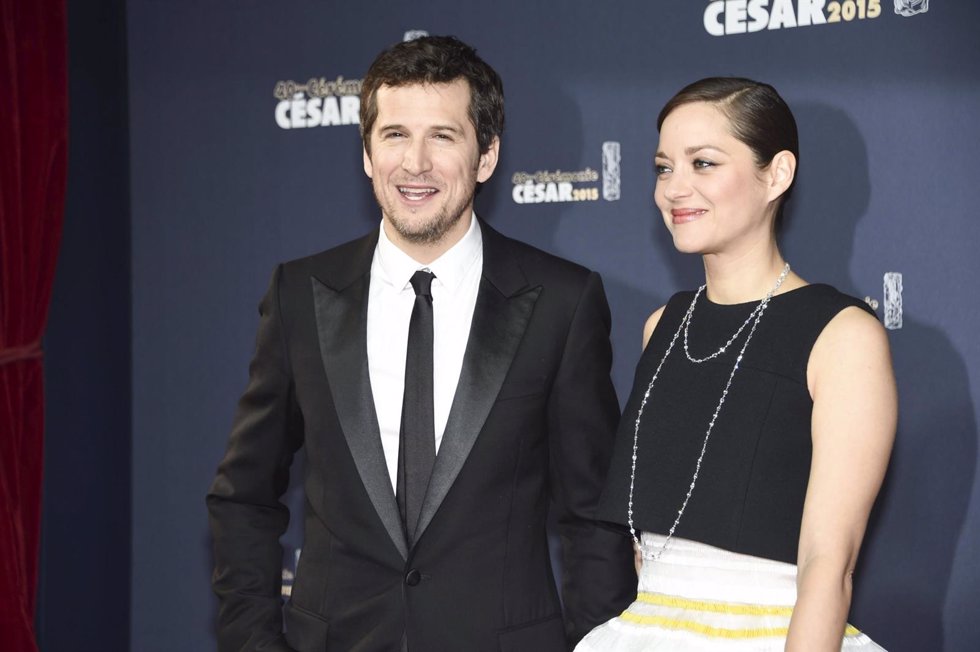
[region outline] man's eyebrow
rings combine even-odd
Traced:
[[[447,131],[455,133],[463,133],[464,129],[460,126],[453,124],[438,124],[427,127],[427,131]],[[403,124],[386,124],[379,126],[379,131],[386,131],[391,130],[404,131],[408,130]]]

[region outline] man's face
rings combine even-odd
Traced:
[[[395,87],[383,86],[376,93],[377,116],[370,134],[371,153],[364,151],[364,170],[371,179],[374,192],[382,211],[387,233],[396,245],[405,246],[449,247],[461,238],[469,227],[476,184],[488,180],[496,165],[499,140],[495,139],[488,151],[480,154],[475,129],[469,118],[470,89],[467,81],[460,79],[449,83],[416,84]]]

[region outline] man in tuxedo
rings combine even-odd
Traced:
[[[310,257],[280,265],[260,306],[260,322],[248,386],[240,402],[227,451],[208,496],[215,555],[214,588],[219,598],[219,650],[380,651],[564,651],[594,626],[619,613],[636,594],[629,538],[592,521],[609,459],[618,406],[610,380],[609,311],[599,275],[499,234],[472,213],[475,188],[490,178],[497,163],[504,118],[502,85],[497,74],[468,46],[451,37],[427,37],[393,46],[375,59],[363,83],[361,113],[364,165],[382,212],[381,226],[362,238]],[[304,543],[289,601],[283,612],[280,601],[282,552],[278,540],[287,527],[288,512],[281,502],[294,452],[303,444],[306,448]],[[556,510],[563,555],[563,614],[550,564],[546,525],[550,505]]]

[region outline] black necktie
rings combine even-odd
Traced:
[[[427,488],[435,458],[433,391],[433,312],[431,291],[432,273],[420,270],[413,275],[411,283],[416,293],[415,303],[410,322],[406,361],[405,383],[400,434],[397,482],[397,501],[409,544],[413,546],[422,502]]]

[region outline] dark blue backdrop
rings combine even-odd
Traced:
[[[698,284],[699,262],[675,255],[652,203],[656,112],[686,82],[712,74],[749,76],[775,84],[796,112],[802,139],[800,178],[783,244],[784,254],[805,279],[830,283],[886,307],[901,400],[900,428],[890,473],[863,551],[851,620],[890,650],[980,650],[975,614],[980,604],[980,492],[975,408],[980,390],[971,380],[980,370],[975,250],[980,233],[976,154],[980,108],[980,6],[951,0],[756,1],[740,20],[744,0],[633,0],[612,6],[580,0],[552,3],[505,0],[490,5],[438,0],[428,4],[129,0],[128,15],[131,235],[132,460],[129,609],[131,650],[212,650],[214,602],[209,589],[210,551],[203,497],[223,451],[234,405],[245,383],[259,300],[275,263],[317,251],[361,234],[381,219],[362,169],[357,126],[349,123],[353,91],[376,52],[413,30],[454,34],[475,45],[506,82],[508,123],[497,173],[478,198],[478,210],[499,230],[595,268],[605,280],[614,318],[614,381],[625,399],[645,317],[677,289]],[[884,295],[885,274],[901,273],[902,291]],[[284,542],[290,550],[301,539],[292,531]],[[581,200],[518,202],[528,198]]]

